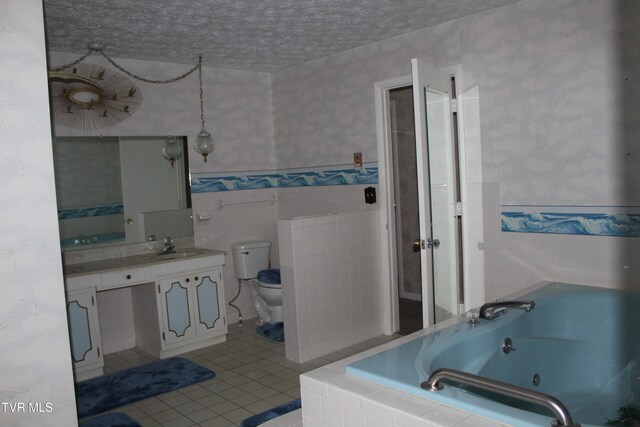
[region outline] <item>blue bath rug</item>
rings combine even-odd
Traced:
[[[266,323],[258,327],[256,330],[259,334],[266,338],[276,341],[280,342],[284,342],[285,338],[284,337],[284,331],[283,322],[278,322],[273,324],[269,323]]]
[[[141,425],[127,414],[121,413],[109,413],[105,414],[92,418],[84,420],[79,423],[79,427],[141,427]]]
[[[252,416],[246,419],[241,423],[241,427],[255,427],[280,416],[301,408],[301,399],[297,399],[292,401],[271,409],[258,414]]]
[[[171,358],[84,381],[76,384],[75,388],[78,417],[82,418],[90,416],[183,387],[214,377],[214,372],[183,358]]]

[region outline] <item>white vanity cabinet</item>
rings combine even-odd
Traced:
[[[136,347],[161,359],[225,341],[227,331],[222,267],[225,261],[225,253],[220,251],[192,248],[161,256],[152,254],[102,260],[67,266],[65,270],[65,282],[67,293],[67,307],[76,382],[102,374],[104,365],[96,296],[96,292],[107,292],[121,288],[130,288]],[[107,323],[103,328],[111,327]]]
[[[222,270],[218,267],[167,277],[158,278],[155,284],[138,286],[132,289],[137,345],[140,349],[160,358],[172,357],[177,354],[222,342],[226,339],[227,328],[225,316],[225,303]],[[148,302],[154,300],[154,305]]]
[[[67,292],[67,313],[73,365],[76,381],[81,381],[95,376],[102,375],[104,366],[99,325],[95,287]]]
[[[160,321],[160,352],[155,355],[163,358],[176,354],[174,349],[186,352],[185,348],[193,349],[220,342],[219,338],[225,336],[227,331],[224,302],[224,289],[221,269],[212,269],[174,277],[164,278],[158,281],[156,285],[158,317]]]

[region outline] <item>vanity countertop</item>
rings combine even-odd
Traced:
[[[66,278],[128,269],[169,263],[199,258],[226,255],[224,251],[199,248],[189,248],[187,249],[177,249],[174,253],[159,255],[155,253],[112,258],[82,263],[68,265],[64,267],[64,274]]]

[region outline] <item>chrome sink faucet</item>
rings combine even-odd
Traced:
[[[159,255],[167,254],[176,252],[175,251],[175,246],[170,236],[166,236],[163,240],[164,244],[164,248],[160,251]]]
[[[522,309],[528,312],[532,310],[535,306],[535,301],[496,301],[482,305],[480,309],[479,317],[484,319],[491,320],[507,312],[509,308],[515,308]]]

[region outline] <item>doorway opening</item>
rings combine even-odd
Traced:
[[[391,323],[394,333],[407,334],[458,315],[463,303],[461,192],[457,132],[454,78],[415,59],[413,80],[405,78],[389,81],[387,86],[378,85],[380,96],[376,97],[383,107],[378,116],[383,122],[379,128],[384,136],[381,149],[384,155],[381,182],[386,188],[388,242],[389,246],[389,270],[392,283]],[[416,82],[416,73],[423,76]]]
[[[389,90],[390,122],[390,136],[393,171],[393,201],[395,214],[396,256],[397,285],[398,293],[399,334],[405,335],[423,328],[422,307],[422,300],[420,254],[413,249],[413,241],[419,233],[417,175],[416,174],[415,128],[412,85]]]

